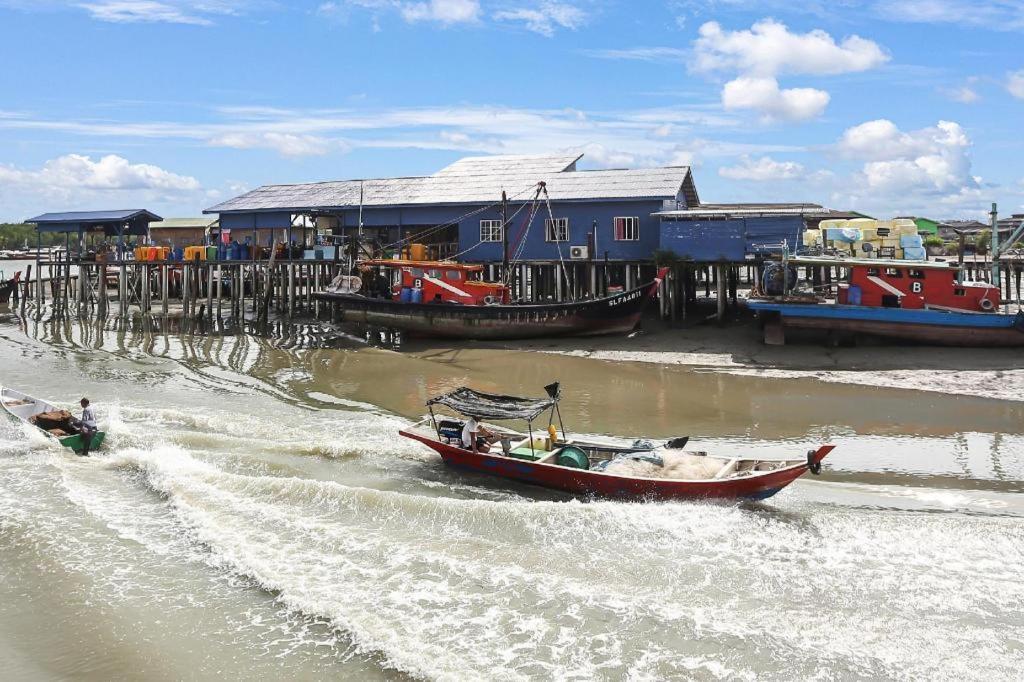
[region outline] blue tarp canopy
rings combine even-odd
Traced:
[[[150,222],[163,220],[160,216],[142,208],[125,210],[46,213],[25,222],[35,224],[38,232],[76,233],[80,231],[87,232],[102,230],[107,236],[116,236],[121,229],[124,234],[140,236],[148,234],[148,226]]]

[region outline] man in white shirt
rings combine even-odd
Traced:
[[[463,447],[474,452],[488,452],[490,448],[490,439],[492,435],[488,430],[479,425],[478,421],[473,417],[469,417],[463,428],[461,438]]]
[[[83,412],[78,424],[84,447],[81,453],[82,456],[89,456],[89,451],[92,440],[98,429],[98,424],[93,410],[88,399],[83,397],[80,402]]]

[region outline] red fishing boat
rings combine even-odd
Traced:
[[[431,416],[399,432],[403,436],[419,442],[436,451],[449,466],[583,495],[632,500],[668,500],[709,498],[762,500],[772,496],[808,471],[819,474],[822,461],[835,447],[825,444],[802,455],[779,460],[711,455],[687,449],[688,437],[672,439],[659,446],[647,441],[635,441],[631,447],[571,438],[554,426],[555,415],[562,426],[558,405],[560,394],[558,383],[545,387],[547,398],[533,399],[484,393],[464,387],[426,401]],[[473,420],[503,421],[520,419],[529,425],[526,433],[487,423],[477,425],[476,434],[490,434],[464,447],[465,420],[434,413],[437,404]],[[547,430],[535,435],[532,424],[546,412],[549,416]]]
[[[399,260],[370,260],[360,263],[366,277],[339,276],[326,291],[315,295],[319,299],[337,306],[345,321],[407,331],[420,336],[447,337],[465,339],[514,339],[573,335],[584,336],[630,332],[635,328],[647,303],[655,296],[668,268],[661,269],[653,281],[633,289],[606,297],[572,302],[540,304],[511,302],[508,287],[502,283],[486,282],[480,279],[484,266],[446,262]],[[398,273],[398,282],[392,285],[390,276],[381,284],[372,279],[376,268]]]
[[[955,263],[873,259],[833,259],[817,257],[793,257],[788,259],[788,266],[832,267],[839,266],[849,271],[847,281],[839,284],[836,299],[777,291],[775,295],[752,295],[747,307],[757,312],[764,324],[766,344],[784,345],[786,328],[813,329],[848,335],[859,334],[928,344],[969,347],[1024,347],[1024,311],[1004,311],[1000,288],[987,282],[963,281],[960,269]],[[784,271],[786,267],[774,262],[766,268],[766,276]],[[786,276],[787,280],[795,284],[796,276]]]

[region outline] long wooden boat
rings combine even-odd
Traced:
[[[1024,314],[975,313],[946,310],[907,310],[895,308],[869,307],[838,304],[833,302],[789,303],[783,301],[751,300],[747,305],[762,316],[773,315],[778,316],[777,320],[765,318],[767,324],[779,323],[785,328],[822,330],[853,334],[859,334],[931,345],[962,347],[1024,347]],[[771,342],[771,334],[766,332],[766,341]]]
[[[633,289],[606,297],[576,302],[541,304],[513,304],[502,301],[508,298],[498,285],[467,281],[464,276],[465,271],[481,266],[462,266],[457,264],[396,262],[392,267],[403,267],[403,276],[411,277],[415,286],[401,287],[396,293],[389,292],[383,297],[374,297],[365,292],[335,289],[317,293],[316,298],[339,307],[345,321],[406,331],[422,336],[468,339],[516,339],[558,336],[584,336],[627,333],[637,326],[645,306],[656,294],[666,271],[662,269],[654,280]],[[420,292],[414,296],[407,295],[407,291]],[[387,263],[377,260],[376,265]],[[455,279],[452,274],[464,279]]]
[[[954,263],[874,259],[836,259],[794,256],[787,261],[791,265],[842,267],[848,270],[848,280],[839,284],[837,298],[830,299],[814,296],[795,296],[788,293],[772,296],[753,296],[747,304],[764,322],[765,342],[772,345],[784,345],[786,328],[811,329],[850,335],[858,334],[933,345],[965,347],[1024,347],[1024,312],[1003,313],[1000,288],[985,282],[964,282],[959,280],[959,269]]]
[[[0,391],[0,403],[7,412],[18,420],[36,428],[50,438],[76,453],[82,453],[85,444],[82,435],[69,423],[66,428],[61,429],[62,433],[58,434],[37,425],[33,419],[37,415],[59,411],[57,407],[43,401],[7,387],[2,387]],[[89,450],[97,450],[102,444],[105,438],[105,432],[98,431],[93,435]]]
[[[519,398],[482,393],[465,387],[429,400],[431,416],[400,431],[401,435],[435,450],[449,466],[581,495],[628,500],[682,500],[711,498],[761,500],[769,498],[807,472],[819,473],[822,461],[835,447],[826,444],[804,454],[779,460],[714,456],[684,449],[688,438],[674,439],[658,446],[641,440],[629,448],[567,437],[563,431],[559,437],[550,419],[546,438],[536,438],[531,423],[545,411],[556,411],[560,393],[557,384],[550,385],[547,399]],[[433,413],[433,405],[443,405],[464,416],[495,420],[522,419],[531,425],[526,433],[487,423],[482,426],[501,439],[487,452],[462,447],[460,432],[465,422]]]

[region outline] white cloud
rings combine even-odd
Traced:
[[[1020,99],[1024,99],[1024,70],[1021,70],[1008,74],[1006,85],[1007,89],[1012,96]]]
[[[971,104],[980,100],[980,96],[975,89],[968,85],[964,85],[959,87],[942,91],[950,98],[955,101],[966,104]]]
[[[802,34],[791,32],[786,25],[772,19],[765,19],[756,23],[748,30],[726,31],[716,22],[707,22],[700,27],[694,50],[696,61],[694,69],[701,72],[730,71],[760,76],[795,75],[799,74],[830,75],[864,71],[880,66],[890,59],[877,43],[854,35],[838,43],[825,31],[815,30]]]
[[[285,156],[305,156],[324,155],[329,151],[346,150],[346,146],[341,140],[331,140],[321,137],[310,135],[300,135],[276,132],[231,132],[216,136],[209,140],[210,146],[228,147],[238,149],[269,149],[277,152]]]
[[[318,4],[316,11],[318,15],[342,21],[348,18],[349,9],[354,7],[374,12],[372,27],[375,33],[380,31],[379,18],[378,13],[395,12],[409,23],[432,22],[446,27],[461,24],[470,24],[477,23],[483,15],[479,0],[332,0]]]
[[[494,18],[499,21],[522,22],[527,29],[542,35],[549,37],[553,36],[557,28],[563,28],[573,30],[577,29],[586,21],[587,15],[582,9],[567,3],[545,0],[532,7],[509,8],[495,12]]]
[[[480,18],[481,9],[478,0],[429,0],[425,2],[408,2],[400,3],[400,10],[404,19],[409,22],[426,21],[431,21],[446,25],[475,22]]]
[[[242,3],[233,3],[222,0],[203,1],[199,0],[100,0],[96,2],[83,2],[75,5],[89,12],[91,16],[97,20],[114,23],[169,23],[208,26],[213,24],[212,15],[236,14],[236,6]]]
[[[539,153],[553,150],[574,149],[597,143],[609,150],[628,151],[643,165],[656,165],[682,140],[689,139],[695,126],[705,130],[734,127],[739,123],[735,118],[699,107],[691,108],[677,106],[621,110],[583,112],[575,109],[530,109],[468,105],[464,106],[379,109],[288,109],[257,107],[218,108],[215,121],[188,123],[40,119],[15,112],[8,116],[0,116],[0,130],[31,130],[115,139],[186,140],[222,147],[271,149],[285,155],[336,153],[358,148],[475,150],[496,153]],[[762,145],[755,151],[768,152]]]
[[[726,83],[722,91],[722,104],[728,110],[740,110],[747,109],[761,112],[767,120],[802,121],[821,116],[830,101],[830,95],[825,91],[812,88],[802,88],[780,89],[777,79],[769,77],[759,77],[743,76]]]
[[[755,160],[746,155],[738,165],[726,167],[721,167],[718,172],[723,177],[736,180],[767,181],[795,179],[803,174],[804,168],[801,164],[794,162],[778,162],[767,155]]]
[[[955,202],[975,196],[979,190],[982,181],[971,173],[970,138],[957,122],[939,121],[935,126],[907,132],[902,131],[891,121],[881,119],[864,123],[846,130],[836,145],[840,155],[865,162],[853,181],[862,189],[869,191],[880,197],[904,201],[915,196]]]
[[[13,185],[43,188],[96,190],[94,191],[155,190],[177,192],[195,191],[201,188],[196,178],[176,174],[154,165],[140,163],[134,164],[117,155],[107,155],[94,162],[88,155],[69,154],[46,162],[39,170],[21,170],[11,166],[0,166],[0,181]]]
[[[666,47],[635,47],[631,48],[609,49],[599,49],[583,50],[584,54],[597,58],[617,60],[630,60],[654,62],[685,62],[689,55],[689,51],[680,48]]]
[[[777,78],[781,75],[833,75],[867,70],[884,64],[889,58],[878,44],[858,36],[849,36],[839,44],[827,32],[816,30],[801,34],[791,32],[786,25],[771,19],[765,19],[756,23],[748,30],[726,31],[716,22],[707,22],[700,27],[699,36],[693,46],[695,62],[691,68],[698,72],[737,72],[739,76],[724,85],[721,96],[723,106],[728,110],[752,110],[760,112],[766,120],[805,121],[822,115],[831,99],[828,91],[812,88],[781,88]]]
[[[1016,0],[885,0],[873,3],[873,8],[876,13],[889,20],[916,23],[949,23],[961,26],[976,26],[1001,30],[1018,30],[1024,27],[1024,4]]]

